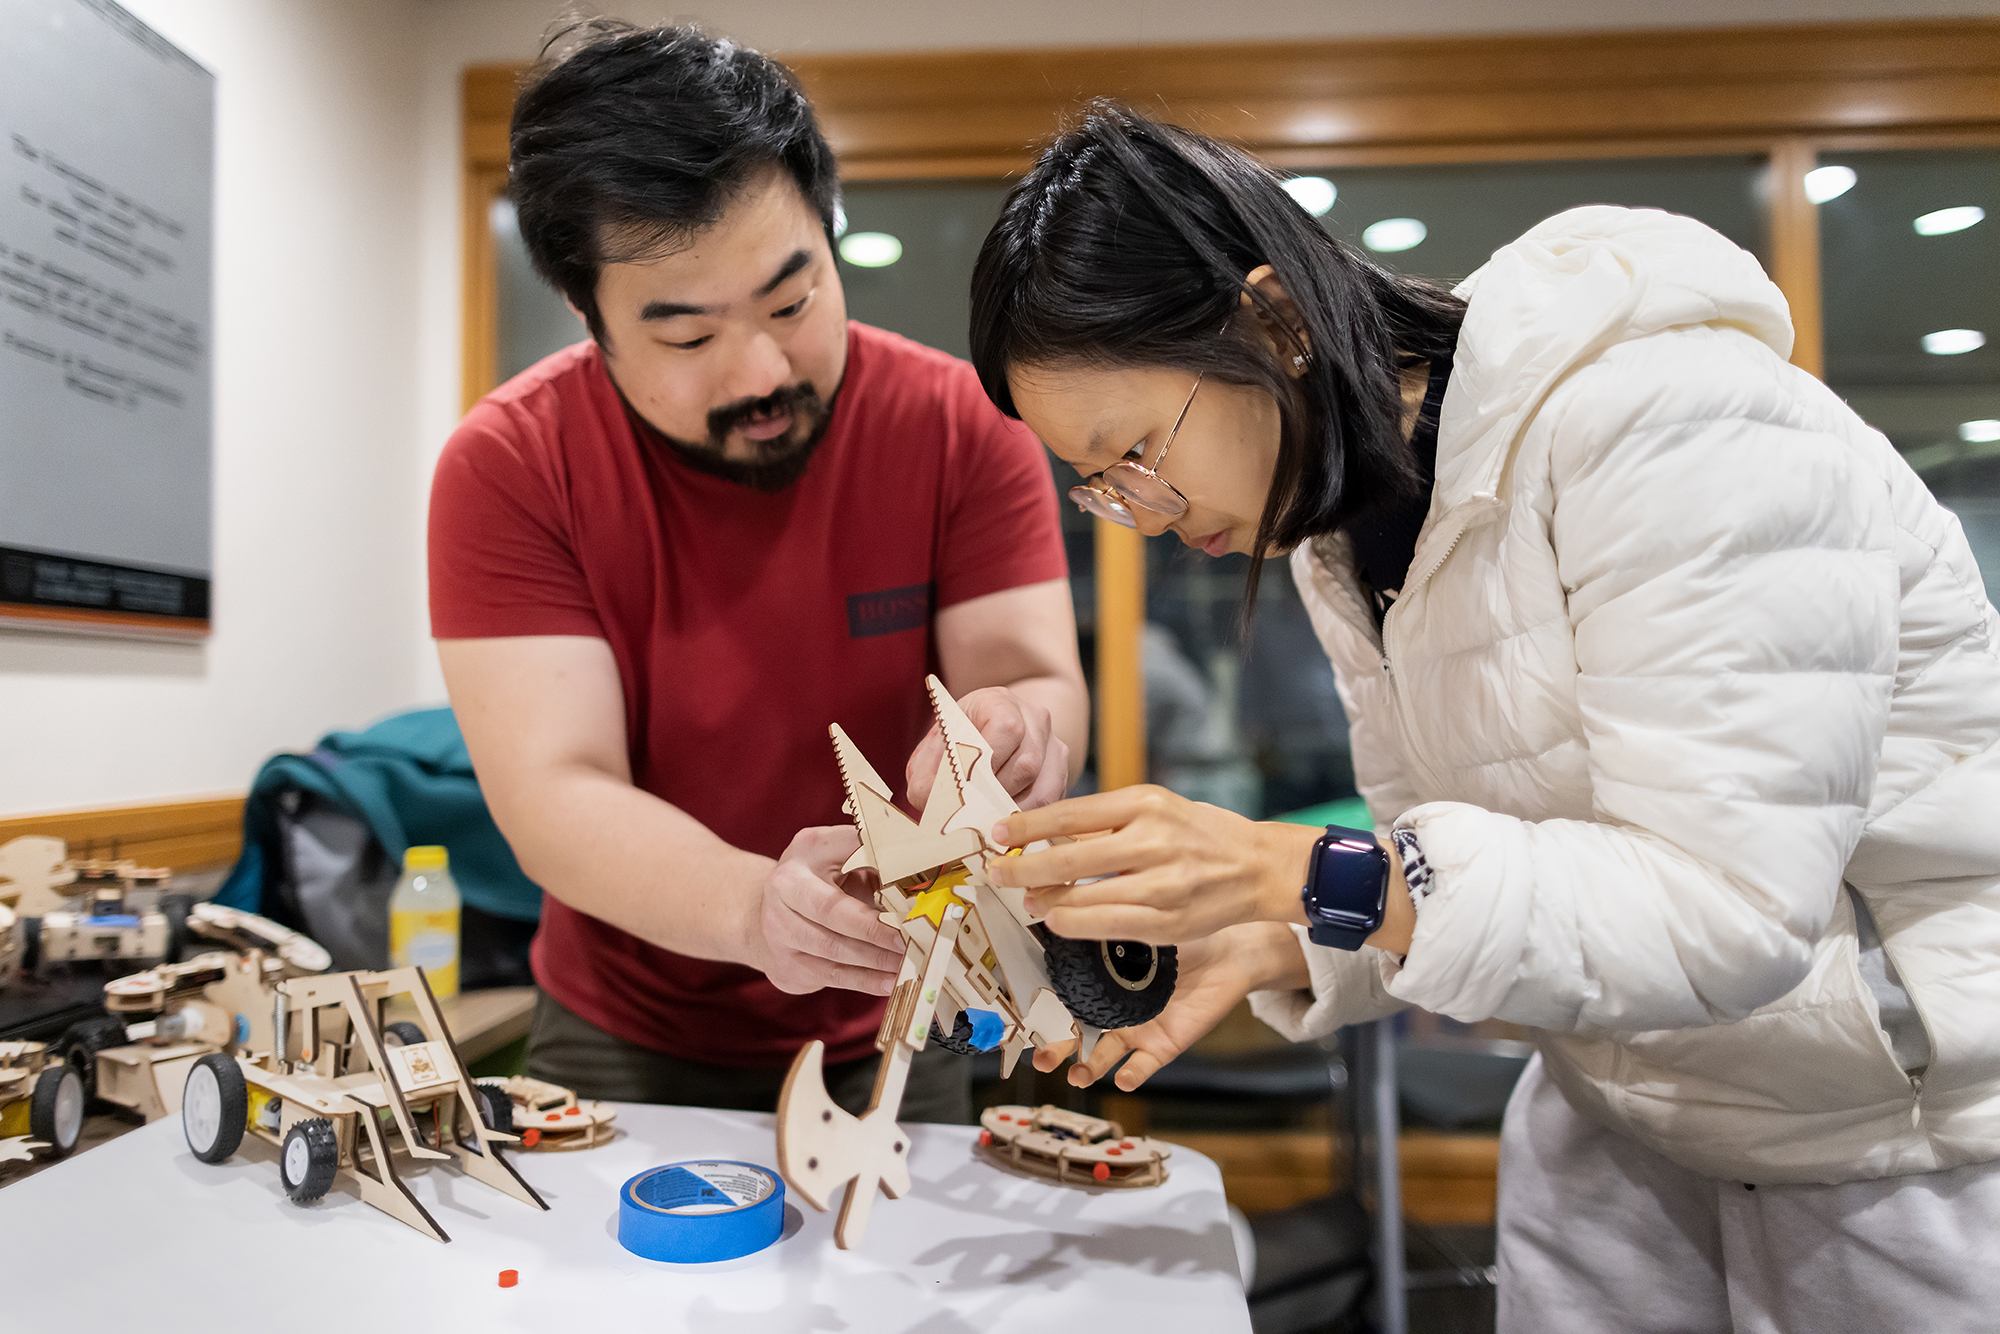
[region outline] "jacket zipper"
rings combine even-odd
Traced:
[[[1414,718],[1397,680],[1389,648],[1390,619],[1404,606],[1412,591],[1429,580],[1448,558],[1471,527],[1471,513],[1461,514],[1456,528],[1435,559],[1429,562],[1421,575],[1405,581],[1402,591],[1385,614],[1379,642],[1383,669],[1388,684],[1391,706],[1403,744],[1404,753],[1424,777],[1432,794],[1443,791],[1445,786],[1440,775],[1421,754],[1415,740]]]

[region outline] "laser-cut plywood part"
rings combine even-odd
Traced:
[[[418,967],[288,978],[274,985],[268,1049],[202,1056],[189,1071],[180,1107],[186,1140],[195,1157],[206,1162],[224,1162],[249,1133],[279,1148],[281,1184],[294,1203],[311,1204],[344,1178],[363,1200],[440,1242],[450,1239],[399,1178],[399,1159],[452,1161],[466,1174],[539,1209],[548,1207],[500,1154],[500,1145],[518,1143],[518,1136],[487,1123],[494,1111],[472,1083],[433,994]],[[390,1001],[406,996],[416,1010],[416,1021],[385,1025],[382,1017]]]
[[[994,772],[994,751],[935,675],[926,684],[944,751],[923,812],[915,821],[895,805],[891,790],[838,724],[829,729],[861,846],[842,870],[873,868],[882,881],[876,900],[882,919],[903,935],[907,953],[876,1041],[883,1058],[870,1107],[858,1118],[843,1111],[825,1093],[822,1043],[812,1041],[799,1053],[785,1083],[778,1109],[778,1166],[792,1190],[823,1211],[843,1185],[847,1187],[834,1235],[842,1249],[859,1245],[877,1188],[893,1199],[908,1189],[907,1140],[895,1122],[912,1055],[934,1039],[955,1052],[1000,1049],[1007,1074],[1026,1049],[1076,1040],[1086,1055],[1105,1026],[1129,1026],[1153,1018],[1171,996],[1176,970],[1175,951],[1131,942],[1079,942],[1053,937],[1027,909],[1022,890],[996,888],[984,874],[991,859],[1012,853],[989,842],[988,831],[1019,809]]]
[[[1167,1161],[1173,1146],[1142,1136],[1126,1136],[1117,1123],[1047,1105],[1037,1108],[1002,1104],[982,1112],[978,1153],[1013,1169],[1078,1187],[1140,1188],[1158,1186],[1168,1179]]]

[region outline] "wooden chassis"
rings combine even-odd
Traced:
[[[1381,40],[806,56],[786,60],[805,86],[849,181],[1006,177],[1024,170],[1040,143],[1087,97],[1113,96],[1239,144],[1281,167],[1759,153],[1779,171],[1770,204],[1770,270],[1794,309],[1796,365],[1823,372],[1817,215],[1798,180],[1819,151],[2000,143],[2000,19],[1971,18],[1726,28]],[[495,382],[495,263],[485,211],[506,185],[507,125],[521,64],[469,67],[463,75],[463,399],[468,410]],[[1097,736],[1101,787],[1143,781],[1146,769],[1140,635],[1144,604],[1143,541],[1099,522]]]

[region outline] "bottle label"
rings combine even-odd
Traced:
[[[458,911],[422,911],[400,910],[391,913],[391,964],[396,967],[415,966],[422,968],[434,994],[441,999],[458,994],[458,980],[460,915]]]

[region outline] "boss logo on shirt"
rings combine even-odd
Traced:
[[[931,584],[924,584],[848,595],[847,609],[851,639],[872,637],[926,627],[930,617],[932,594]]]

